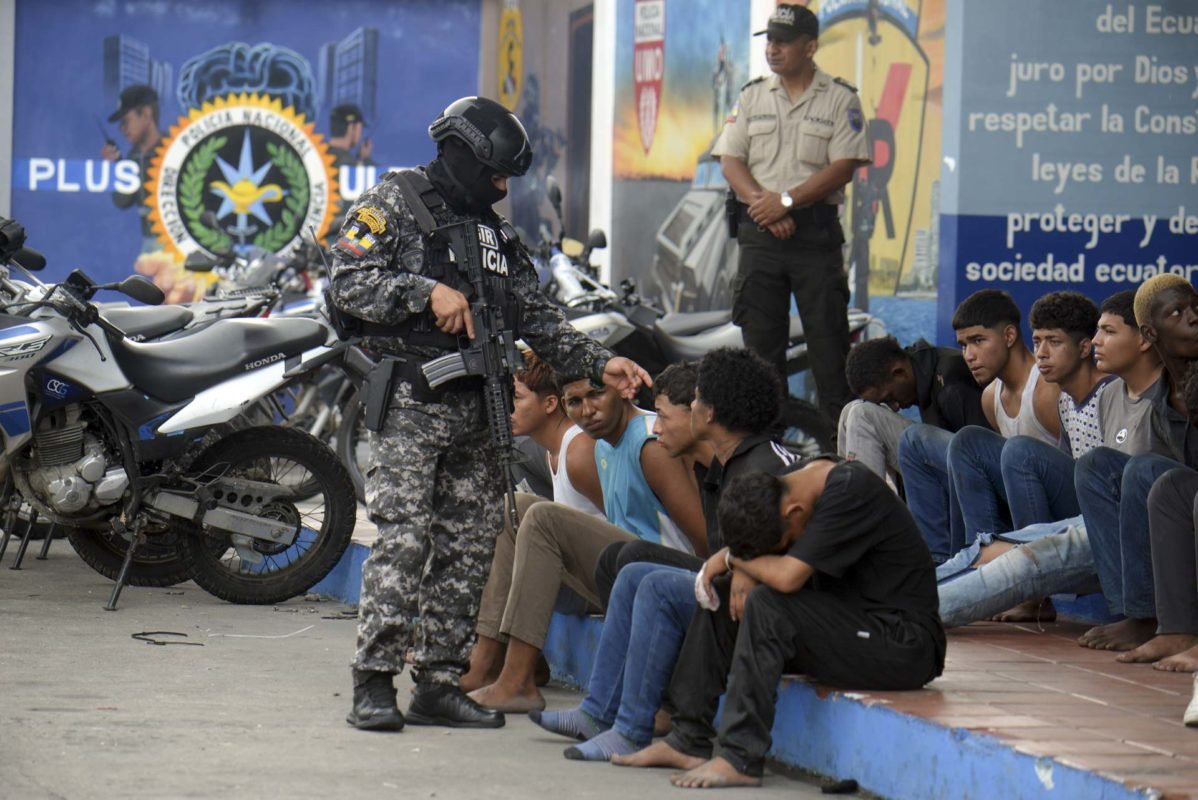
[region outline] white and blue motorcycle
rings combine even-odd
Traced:
[[[344,356],[328,327],[313,319],[226,319],[177,340],[134,343],[90,301],[98,289],[112,289],[144,303],[161,303],[162,291],[137,276],[116,284],[98,285],[78,269],[60,284],[41,284],[29,271],[46,263],[38,254],[23,248],[24,233],[14,221],[0,219],[0,433],[6,477],[2,507],[28,503],[38,514],[75,533],[82,531],[120,543],[125,555],[107,608],[114,609],[139,546],[167,539],[190,568],[190,576],[209,593],[234,603],[272,604],[305,592],[335,566],[349,543],[355,520],[354,494],[348,474],[329,449],[302,431],[274,426],[235,429],[241,412],[298,376]],[[13,268],[28,280],[13,278]]]

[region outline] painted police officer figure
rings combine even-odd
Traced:
[[[347,722],[361,729],[400,730],[406,721],[397,708],[393,676],[410,662],[417,683],[407,714],[407,723],[475,727],[502,727],[504,715],[478,706],[457,685],[468,663],[482,589],[488,576],[496,535],[501,530],[505,473],[490,437],[480,384],[466,377],[431,390],[419,369],[422,363],[457,349],[460,336],[475,338],[475,324],[467,295],[471,290],[449,250],[423,234],[419,217],[431,215],[438,228],[465,222],[476,226],[487,291],[515,298],[520,336],[560,373],[592,375],[631,396],[650,377],[628,359],[617,357],[572,328],[538,290],[535,270],[511,228],[490,207],[506,195],[508,179],[525,174],[532,160],[531,146],[520,121],[497,102],[468,96],[452,103],[430,127],[438,156],[425,167],[403,173],[389,172],[350,208],[336,244],[330,295],[336,310],[358,322],[368,351],[399,364],[381,429],[372,433],[366,490],[368,511],[380,534],[363,569],[357,648],[353,662],[354,700]],[[413,210],[412,199],[426,208]]]
[[[819,24],[815,14],[803,6],[782,4],[776,7],[765,31],[767,60],[773,74],[747,83],[712,152],[719,157],[723,173],[737,196],[738,273],[733,284],[733,316],[748,346],[785,374],[785,352],[788,339],[790,294],[794,295],[804,327],[821,408],[834,420],[849,397],[844,371],[849,342],[847,307],[849,294],[841,247],[844,241],[837,210],[854,171],[870,161],[861,104],[853,86],[820,70],[813,60],[818,47]]]

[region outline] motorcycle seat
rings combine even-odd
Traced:
[[[718,310],[714,311],[671,313],[661,317],[656,324],[666,333],[672,336],[683,336],[702,332],[731,321],[731,310]]]
[[[190,398],[204,390],[255,367],[257,362],[267,359],[272,361],[296,355],[326,342],[330,330],[317,320],[298,319],[236,319],[220,320],[190,335],[169,341],[140,343],[123,340],[112,342],[114,358],[130,382],[145,393],[165,402],[179,402]]]
[[[193,321],[193,314],[191,310],[183,306],[169,305],[119,308],[101,308],[101,315],[131,338],[136,340],[153,339],[185,327]]]

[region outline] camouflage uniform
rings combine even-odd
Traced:
[[[469,660],[481,593],[488,576],[497,534],[502,528],[503,474],[490,435],[479,389],[448,390],[436,403],[415,400],[410,384],[398,381],[382,431],[372,435],[366,489],[369,518],[378,526],[379,536],[363,569],[357,649],[353,665],[356,669],[397,673],[408,655],[420,681],[456,685]],[[424,238],[397,185],[385,178],[361,196],[347,214],[341,237],[334,247],[333,302],[347,314],[375,323],[397,325],[426,311],[435,281],[427,275]],[[538,291],[535,271],[521,245],[504,247],[511,283],[522,304],[521,336],[540,356],[564,374],[587,374],[599,380],[610,353],[568,325],[559,311]],[[370,351],[430,359],[446,351],[409,345],[394,337],[370,337],[364,343]],[[439,225],[467,219],[444,206],[433,212]],[[499,218],[490,211],[480,221],[498,230]]]

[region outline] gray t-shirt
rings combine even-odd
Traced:
[[[1098,419],[1101,430],[1103,445],[1133,455],[1149,453],[1153,448],[1152,399],[1161,388],[1162,383],[1160,379],[1134,400],[1129,396],[1125,382],[1117,377],[1105,389],[1099,397]]]

